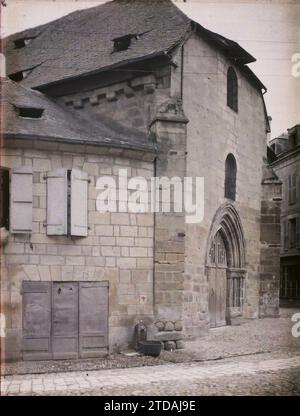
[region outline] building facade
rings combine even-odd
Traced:
[[[280,298],[282,305],[291,306],[299,305],[300,299],[300,177],[300,126],[299,124],[288,130],[288,135],[284,137],[284,142],[282,137],[273,139],[270,144],[275,149],[276,159],[272,165],[276,173],[283,184],[283,199],[281,217],[281,227],[282,231],[281,248],[281,273]]]
[[[11,36],[4,42],[8,80],[4,82],[3,97],[4,122],[1,165],[2,191],[10,205],[3,206],[1,267],[2,309],[6,318],[6,359],[27,359],[96,357],[132,343],[134,325],[141,319],[147,324],[149,337],[163,341],[166,348],[183,348],[183,339],[202,335],[211,328],[231,324],[237,320],[278,315],[281,183],[267,162],[267,138],[269,124],[263,97],[265,88],[246,64],[256,60],[236,43],[206,29],[186,17],[170,1],[116,0],[102,6],[74,13],[49,24]],[[115,178],[122,189],[122,178],[144,177],[150,183],[152,178],[204,178],[203,217],[194,223],[188,220],[189,213],[166,210],[139,212],[99,212],[97,201],[100,189],[98,179],[104,176]],[[150,204],[149,186],[145,192],[145,205]],[[122,202],[122,195],[117,193],[115,200]],[[162,192],[165,186],[161,182],[157,189]]]

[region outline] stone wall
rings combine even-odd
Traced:
[[[185,212],[174,212],[174,193],[175,187],[173,183],[169,189],[164,183],[160,187],[160,197],[162,202],[159,212],[155,214],[155,233],[154,237],[155,263],[155,309],[156,327],[159,332],[155,338],[166,342],[165,347],[169,349],[182,348],[182,335],[175,331],[182,331],[182,313],[184,290],[183,282],[185,243]],[[182,179],[182,185],[186,170],[186,125],[188,120],[184,116],[180,102],[169,99],[160,106],[151,127],[156,137],[159,148],[155,171],[158,178],[167,178],[171,181],[174,177]],[[164,190],[170,190],[171,199],[170,212],[161,212],[165,207]]]
[[[205,208],[204,219],[201,224],[186,225],[185,250],[184,313],[185,329],[191,336],[200,334],[207,330],[209,324],[208,307],[208,288],[205,270],[208,239],[213,219],[219,207],[226,203],[224,196],[225,161],[228,154],[232,152],[237,162],[237,193],[234,205],[240,217],[246,242],[246,281],[244,311],[244,316],[254,318],[258,316],[259,293],[261,184],[263,157],[266,152],[266,121],[262,95],[244,76],[237,67],[239,103],[238,114],[227,106],[227,72],[230,62],[216,50],[193,34],[184,46],[183,73],[183,110],[189,121],[187,128],[187,176],[205,177]],[[172,77],[173,93],[178,94],[180,88],[173,85],[179,77]]]
[[[148,162],[146,154],[139,160],[133,158],[135,153],[131,151],[131,158],[123,156],[127,153],[121,149],[111,149],[111,153],[106,149],[94,147],[66,145],[55,143],[24,141],[19,140],[14,143],[10,140],[1,151],[1,166],[11,168],[23,165],[33,166],[33,234],[20,234],[10,235],[1,260],[1,277],[7,332],[6,358],[20,358],[20,344],[22,329],[22,306],[21,285],[23,280],[38,281],[109,281],[109,340],[111,350],[131,342],[135,323],[140,319],[144,319],[147,324],[153,321],[153,227],[154,221],[153,214],[103,213],[96,212],[96,199],[98,192],[95,187],[97,178],[104,175],[118,176],[119,168],[127,169],[128,176],[142,176],[146,178],[153,176],[153,155]],[[44,177],[47,172],[62,167],[69,169],[78,168],[88,173],[90,181],[88,193],[88,224],[90,228],[86,238],[74,238],[62,236],[47,236],[45,227],[46,215],[46,182]]]
[[[270,167],[265,166],[262,184],[261,219],[261,253],[260,276],[260,290],[259,317],[279,317],[279,296],[280,274],[280,239],[281,231],[280,222],[281,202],[282,198],[281,193],[281,182]]]
[[[133,75],[128,70],[128,76],[122,75],[122,80],[115,79],[107,80],[105,85],[93,85],[87,90],[80,85],[77,89],[77,93],[65,94],[57,100],[61,102],[69,109],[78,112],[84,117],[85,113],[89,117],[93,114],[100,117],[104,123],[106,119],[118,122],[123,126],[137,129],[148,132],[149,125],[155,114],[156,110],[157,94],[167,95],[170,87],[170,70],[169,66],[162,67],[164,68],[149,70],[149,74],[144,70],[139,73],[138,71]]]

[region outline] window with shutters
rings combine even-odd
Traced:
[[[235,158],[232,154],[229,154],[226,159],[225,166],[225,198],[231,199],[231,200],[235,201],[236,197],[236,184],[237,166]]]
[[[88,190],[88,176],[86,173],[76,169],[71,170],[59,169],[58,170],[48,173],[47,178],[47,235],[63,235],[83,237],[88,236],[87,212]]]
[[[11,173],[11,183],[10,220],[10,229],[12,233],[32,233],[32,209],[33,203],[32,168],[28,166],[23,166],[18,168],[13,169]]]
[[[296,234],[297,219],[295,218],[289,220],[289,248],[296,248]]]
[[[227,74],[227,104],[230,108],[236,112],[238,112],[238,81],[237,76],[235,70],[231,67],[229,67]]]
[[[296,203],[297,197],[297,175],[295,174],[291,174],[293,175],[289,175],[288,180],[288,196],[289,204],[291,205]]]
[[[1,220],[0,228],[5,227],[8,231],[9,227],[9,170],[1,167],[0,172],[0,222]]]
[[[283,220],[282,225],[282,245],[285,251],[286,250],[288,249],[288,224],[287,220]]]
[[[299,249],[300,249],[300,214],[296,219],[296,248]]]

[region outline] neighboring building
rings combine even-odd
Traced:
[[[9,236],[3,237],[3,255],[1,259],[2,309],[5,313],[7,330],[6,347],[7,359],[21,359],[94,357],[132,343],[134,324],[143,319],[149,329],[149,336],[164,341],[167,348],[182,347],[182,339],[206,333],[209,328],[233,323],[236,319],[279,316],[279,269],[281,184],[267,163],[267,135],[270,127],[263,96],[266,89],[246,64],[256,60],[236,43],[206,29],[188,18],[168,0],[116,0],[101,6],[76,12],[48,24],[10,36],[3,42],[9,80],[4,82],[2,97],[4,110],[3,145],[1,158],[3,206],[2,227],[9,228]],[[96,180],[103,175],[117,176],[120,168],[126,169],[129,177],[181,177],[205,177],[204,220],[198,224],[188,224],[184,213],[98,213]]]
[[[282,305],[291,305],[300,304],[300,124],[299,124],[288,130],[288,135],[281,136],[272,140],[270,144],[275,151],[276,155],[276,159],[272,165],[276,173],[283,184],[283,199],[281,217],[282,240],[281,247],[281,273],[280,298]]]

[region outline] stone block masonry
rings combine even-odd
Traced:
[[[7,359],[17,359],[21,358],[20,343],[22,332],[22,297],[21,293],[22,281],[109,281],[109,333],[111,349],[118,348],[131,342],[132,338],[131,330],[140,318],[153,322],[153,231],[154,224],[153,214],[99,213],[96,209],[96,200],[98,192],[95,185],[99,176],[114,172],[115,178],[119,168],[127,169],[129,177],[138,174],[147,178],[153,176],[153,163],[137,159],[99,155],[87,152],[77,152],[77,148],[71,145],[65,147],[65,152],[23,148],[18,141],[17,148],[3,148],[2,166],[12,168],[24,164],[33,167],[33,234],[10,234],[8,243],[4,249],[4,255],[1,265],[2,271],[1,275],[4,298],[4,308],[7,318]],[[88,192],[88,236],[84,238],[61,236],[47,236],[46,231],[46,196],[47,190],[45,173],[58,168],[80,169],[88,173],[90,182]]]

